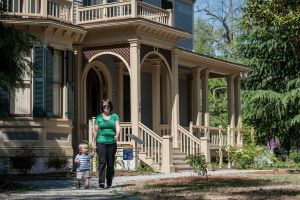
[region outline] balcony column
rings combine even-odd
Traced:
[[[204,116],[204,122],[205,130],[204,137],[202,137],[200,138],[201,142],[201,153],[204,154],[207,162],[210,162],[211,157],[210,156],[210,136],[209,123],[210,118],[209,107],[209,97],[208,99],[209,93],[209,84],[208,86],[209,71],[207,70],[203,70],[202,75],[202,109]]]
[[[72,134],[72,144],[74,149],[78,149],[77,145],[81,142],[81,137],[82,131],[80,127],[81,123],[82,122],[83,122],[82,110],[81,104],[82,106],[81,99],[82,101],[81,94],[81,88],[82,68],[82,50],[81,46],[77,46],[75,47],[74,48],[74,78],[75,76],[74,85],[74,133],[76,134]]]
[[[140,87],[140,78],[141,74],[140,73],[141,68],[140,63],[140,44],[138,40],[134,39],[129,41],[130,45],[130,58],[131,82],[130,86],[131,109],[132,134],[138,135],[138,123],[140,122],[141,118],[141,108]]]
[[[174,49],[173,48],[171,53],[172,63],[172,103],[172,115],[171,130],[171,134],[173,137],[173,143],[174,147],[179,147],[180,145],[180,139],[178,136],[177,131],[178,133],[179,117],[179,94],[178,81],[179,83],[178,76],[178,50]]]
[[[138,16],[137,11],[137,6],[138,8],[137,4],[138,4],[137,0],[131,0],[131,11],[132,13],[131,14],[132,18],[137,18],[137,14]]]
[[[41,16],[47,17],[47,5],[48,7],[47,3],[49,2],[44,0],[40,1],[40,12]],[[28,2],[27,1],[23,2],[27,4],[25,4],[25,7],[28,7],[26,5],[28,5]]]
[[[123,101],[124,97],[123,92],[123,82],[124,68],[125,64],[122,62],[118,62],[117,64],[116,62],[117,70],[116,88],[116,96],[115,96],[117,104],[116,105],[116,110],[119,115],[120,119],[120,121],[123,121],[124,113],[123,114],[124,108]]]
[[[160,135],[160,130],[161,114],[160,95],[160,71],[161,67],[160,64],[160,59],[153,59],[151,60],[152,68],[152,108],[153,110],[152,117],[153,131],[159,135]]]
[[[193,123],[197,125],[201,125],[202,120],[201,106],[201,90],[202,92],[201,85],[201,70],[200,68],[196,68],[193,72],[192,93],[193,97],[192,98],[192,115]]]

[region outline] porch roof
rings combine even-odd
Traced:
[[[243,73],[251,71],[251,70],[252,69],[247,66],[240,64],[215,58],[205,55],[181,48],[178,48],[179,54],[178,52],[179,60],[179,64],[181,64],[188,67],[206,69],[212,72],[224,74],[225,75],[229,73],[234,73],[236,74]]]

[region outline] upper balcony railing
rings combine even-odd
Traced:
[[[138,18],[142,18],[146,19],[166,25],[172,26],[172,12],[168,10],[165,10],[143,2],[135,0],[122,0],[121,2],[102,4],[92,6],[80,7],[78,8],[77,19],[77,24],[82,24],[96,22],[106,21],[119,19]]]
[[[7,10],[10,15],[20,16],[25,18],[32,17],[41,17],[52,18],[61,21],[68,22],[72,22],[72,0],[4,0],[7,4]]]

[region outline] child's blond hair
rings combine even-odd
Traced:
[[[85,143],[82,143],[78,145],[78,149],[80,153],[82,149],[82,148],[87,147],[89,146]]]

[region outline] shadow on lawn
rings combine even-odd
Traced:
[[[200,199],[204,198],[204,195],[214,196],[216,197],[211,199],[219,199],[222,197],[228,196],[229,199],[238,199],[242,196],[246,199],[256,199],[255,197],[266,199],[280,199],[283,195],[288,196],[295,196],[300,194],[300,189],[296,188],[282,188],[278,185],[274,184],[271,180],[261,179],[254,179],[243,177],[222,177],[211,177],[207,179],[203,177],[187,177],[171,179],[157,180],[152,182],[145,185],[143,189],[135,190],[135,195],[143,198],[140,199],[170,199],[174,197],[184,199]],[[268,189],[260,189],[269,185]]]

